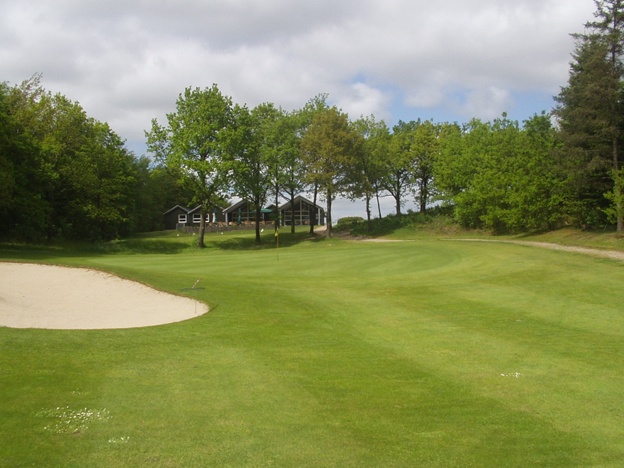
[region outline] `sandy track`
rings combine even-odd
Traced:
[[[538,247],[577,253],[603,258],[607,258],[617,260],[624,261],[624,251],[605,250],[573,246],[569,246],[546,242],[528,241],[502,240],[476,239],[447,239],[450,240],[456,240],[470,242],[493,242],[506,243]]]
[[[74,329],[109,329],[143,327],[183,321],[206,313],[209,307],[199,301],[162,292],[139,283],[123,279],[113,275],[89,269],[30,264],[8,263],[0,262],[0,325],[15,328]]]

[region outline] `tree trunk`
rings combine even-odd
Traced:
[[[313,212],[310,217],[310,228],[309,233],[312,234],[314,233],[314,228],[316,221],[316,208],[318,191],[318,187],[315,183],[314,187],[313,204]]]
[[[327,200],[326,223],[326,236],[329,238],[333,237],[332,236],[332,216],[331,212],[332,206],[332,195],[331,190],[327,189]]]
[[[366,203],[367,223],[367,230],[371,232],[372,227],[371,220],[371,210],[370,205],[371,197],[369,193],[366,193]]]
[[[200,210],[200,215],[201,217],[199,226],[198,241],[198,247],[201,248],[205,248],[204,238],[205,236],[205,220],[207,212],[207,211],[204,205],[202,203]]]
[[[291,221],[290,226],[291,230],[291,234],[295,234],[296,229],[295,220],[294,203],[295,197],[294,192],[291,192],[290,197],[291,195],[290,202]]]
[[[280,218],[281,220],[281,225],[285,227],[286,226],[288,225],[290,227],[290,231],[294,236],[296,230],[294,222],[294,216],[291,216],[291,220],[290,224],[287,224],[286,223],[285,216],[284,218]],[[288,196],[287,200],[292,208],[294,204],[295,195],[295,191],[289,188],[285,189],[285,191]],[[292,210],[291,213],[292,215]]]
[[[396,182],[396,186],[394,188],[394,195],[395,201],[396,215],[399,216],[401,215],[401,191],[400,174],[397,174]]]
[[[422,181],[419,193],[419,203],[420,213],[425,213],[426,211],[427,200],[428,198],[427,183]]]
[[[615,174],[616,174],[615,179],[614,194],[616,203],[617,231],[619,233],[623,232],[624,225],[623,214],[621,187],[619,182],[620,176],[619,171],[618,148],[618,142],[617,137],[614,136],[612,146],[613,144],[613,162]]]
[[[255,240],[256,244],[260,244],[261,242],[260,231],[260,227],[261,209],[259,204],[256,204],[255,213]]]
[[[274,224],[275,222],[275,236],[274,234],[276,246],[280,243],[278,238],[279,234],[280,221],[279,200],[279,188],[276,184],[275,191],[275,211],[276,209]]]

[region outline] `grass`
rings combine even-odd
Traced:
[[[624,390],[624,318],[622,314],[624,265],[613,261],[517,245],[439,241],[422,233],[407,242],[375,244],[341,240],[310,240],[305,233],[281,234],[282,249],[270,248],[273,233],[267,233],[264,247],[254,247],[253,238],[239,232],[208,235],[208,249],[196,250],[192,238],[161,235],[130,240],[95,249],[0,247],[0,259],[78,265],[106,270],[177,293],[200,278],[205,289],[186,293],[211,305],[211,313],[185,322],[141,329],[86,331],[23,330],[0,328],[0,466],[619,466],[624,456],[623,396]]]

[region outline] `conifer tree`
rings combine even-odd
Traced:
[[[620,172],[622,129],[622,83],[624,72],[622,62],[624,47],[624,0],[595,0],[596,7],[595,20],[586,24],[586,33],[574,35],[577,43],[571,66],[569,81],[556,98],[559,103],[555,111],[560,127],[564,148],[562,162],[566,172],[569,189],[575,199],[576,213],[581,223],[596,224],[599,212],[606,213],[616,219],[618,232],[623,230],[622,176]],[[606,203],[607,199],[612,202],[609,207]]]

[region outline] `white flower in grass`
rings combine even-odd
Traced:
[[[36,416],[50,418],[54,418],[56,422],[45,426],[44,430],[56,433],[75,433],[82,432],[88,429],[88,423],[95,422],[106,421],[111,418],[109,411],[105,409],[99,410],[93,410],[88,408],[84,408],[79,410],[73,410],[68,407],[60,407],[50,410],[43,410],[37,413]]]

